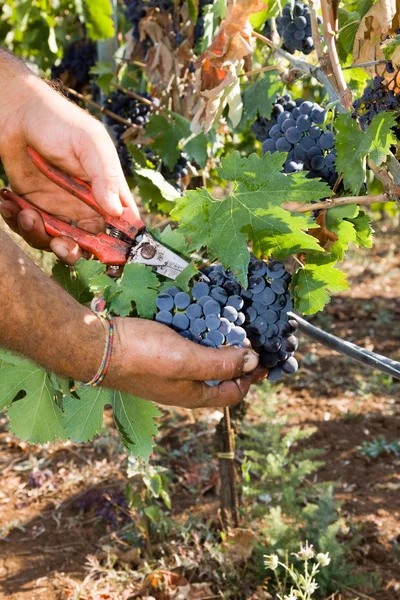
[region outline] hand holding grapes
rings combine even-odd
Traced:
[[[51,182],[38,171],[27,154],[27,146],[31,146],[55,165],[65,171],[90,183],[97,201],[110,215],[117,216],[122,212],[122,205],[137,209],[123,174],[114,144],[101,123],[64,98],[34,75],[13,57],[2,53],[1,60],[10,63],[15,76],[11,78],[10,92],[0,115],[0,156],[13,190],[47,212],[67,221],[75,220],[80,228],[96,233],[103,228],[102,219],[87,206]],[[47,249],[51,248],[60,259],[69,264],[75,263],[82,254],[75,242],[68,238],[51,238],[45,231],[40,215],[34,210],[20,211],[12,202],[3,202],[0,208],[0,212],[10,227],[36,248]]]

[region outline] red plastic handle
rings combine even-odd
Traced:
[[[131,246],[125,242],[116,239],[104,233],[95,234],[91,234],[58,219],[48,214],[12,192],[3,188],[0,192],[0,197],[4,200],[12,201],[19,206],[21,210],[32,209],[38,212],[41,216],[47,233],[53,237],[66,236],[72,238],[84,250],[92,254],[104,264],[120,266],[126,264],[128,253]]]
[[[112,217],[106,214],[102,208],[97,203],[93,196],[90,185],[83,181],[71,175],[65,173],[49,163],[39,154],[32,148],[28,146],[28,152],[34,164],[45,176],[56,184],[82,201],[93,209],[103,217],[106,223],[112,227],[116,228],[133,240],[141,230],[145,228],[145,224],[130,208],[125,208],[121,217]]]

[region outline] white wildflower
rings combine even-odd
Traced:
[[[329,565],[331,561],[330,557],[328,552],[326,553],[319,553],[316,558],[319,563],[322,566],[320,567],[325,567]]]
[[[264,563],[266,567],[272,570],[276,570],[278,567],[279,563],[279,559],[278,555],[274,554],[270,554],[272,555],[265,555],[264,558]]]
[[[312,559],[314,556],[314,552],[313,545],[309,545],[307,540],[305,545],[304,547],[301,543],[300,546],[300,551],[297,553],[293,553],[293,554],[297,559],[305,561],[308,560]]]
[[[306,582],[304,588],[304,592],[309,595],[311,596],[318,588],[319,587],[315,580],[314,580]]]

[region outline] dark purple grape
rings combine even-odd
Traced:
[[[158,322],[167,325],[171,325],[172,323],[173,318],[172,313],[166,310],[162,310],[156,314],[155,319]]]
[[[170,295],[167,293],[163,293],[159,294],[156,301],[156,305],[159,310],[164,310],[169,311],[173,309],[174,305],[174,298]]]

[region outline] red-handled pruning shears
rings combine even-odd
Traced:
[[[28,147],[29,154],[34,164],[47,178],[88,205],[103,217],[107,227],[108,233],[92,234],[60,220],[50,215],[7,189],[1,189],[0,194],[1,199],[12,201],[22,209],[34,209],[41,215],[46,232],[52,237],[67,236],[73,239],[84,250],[90,253],[107,265],[122,266],[127,263],[136,262],[148,265],[162,275],[174,280],[184,269],[188,265],[186,261],[154,239],[146,230],[145,223],[136,215],[132,209],[124,208],[123,213],[120,217],[112,217],[106,214],[94,199],[90,185],[73,176],[66,174],[56,167],[50,164],[34,150]]]

